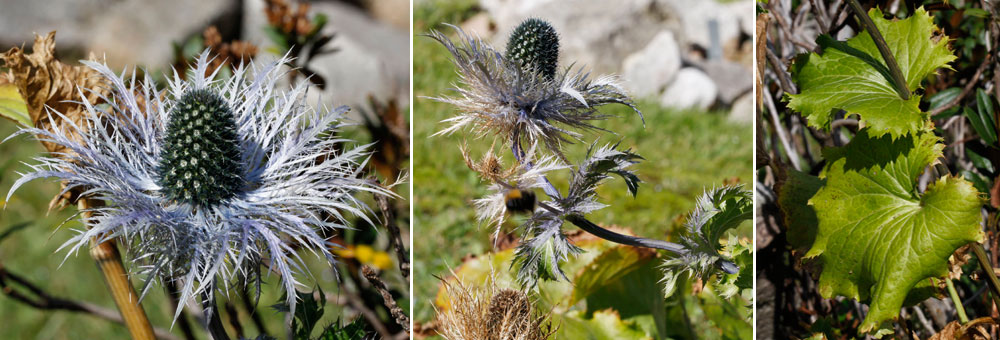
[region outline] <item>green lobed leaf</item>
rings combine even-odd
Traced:
[[[843,43],[834,41],[826,35],[817,40],[824,48],[822,55],[813,53],[799,57],[793,66],[793,74],[800,90],[799,94],[789,95],[789,106],[807,117],[809,124],[818,128],[829,129],[834,113],[840,110],[859,115],[863,123],[871,129],[872,135],[879,136],[888,133],[895,137],[916,132],[922,128],[927,117],[919,108],[920,96],[912,94],[908,100],[902,100],[893,87],[884,61],[867,30]],[[956,58],[949,49],[947,38],[940,35],[929,14],[922,8],[918,8],[909,18],[901,20],[885,20],[881,11],[874,7],[868,14],[884,37],[904,76],[907,87],[911,92],[918,89],[922,80],[932,74],[939,68],[950,68],[946,65]]]
[[[927,279],[946,275],[948,257],[963,244],[982,241],[980,209],[984,201],[971,183],[961,178],[946,176],[931,184],[923,194],[917,193],[916,180],[921,173],[941,156],[940,138],[927,131],[893,138],[889,136],[876,137],[866,128],[859,131],[852,141],[843,147],[824,150],[824,155],[828,163],[822,175],[827,183],[808,202],[815,208],[819,224],[814,244],[805,257],[817,257],[823,266],[818,291],[827,298],[839,295],[870,302],[870,311],[859,328],[862,332],[870,332],[897,316],[911,290]]]

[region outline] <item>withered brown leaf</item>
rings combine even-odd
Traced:
[[[76,103],[85,100],[93,104],[102,103],[101,96],[106,96],[108,92],[97,72],[87,67],[66,65],[55,59],[55,30],[44,36],[36,35],[31,54],[27,54],[19,47],[12,48],[2,55],[5,66],[9,68],[9,76],[25,100],[34,127],[49,130],[56,126],[74,139],[80,138],[69,127],[70,122],[84,128],[85,113],[83,105]],[[50,203],[50,207],[61,207],[72,201],[71,193],[57,197]],[[49,153],[67,153],[66,148],[43,140],[42,144]],[[70,121],[65,121],[57,115],[50,115],[47,108],[60,113]],[[82,91],[84,99],[78,89],[87,89],[91,91]],[[92,53],[90,60],[95,59]]]

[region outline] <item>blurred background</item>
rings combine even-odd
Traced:
[[[409,1],[184,0],[166,1],[119,0],[58,0],[54,1],[2,0],[0,6],[0,52],[19,46],[31,54],[34,35],[56,31],[55,59],[73,66],[92,53],[119,72],[136,65],[163,85],[163,73],[173,69],[186,70],[194,57],[206,49],[218,59],[215,65],[223,76],[237,64],[251,60],[273,60],[285,53],[297,58],[287,66],[290,80],[311,82],[310,105],[318,98],[327,106],[351,105],[350,120],[357,124],[340,132],[358,143],[375,143],[371,164],[363,176],[373,176],[386,183],[407,170],[409,157]],[[105,319],[118,313],[98,268],[86,251],[72,255],[59,267],[66,253],[55,251],[81,225],[72,219],[61,229],[56,229],[63,221],[73,218],[75,207],[49,212],[49,203],[59,191],[59,184],[44,179],[29,184],[0,205],[0,282],[5,296],[0,296],[0,339],[108,339],[129,338],[125,326]],[[366,331],[382,338],[407,337],[387,309],[379,292],[359,273],[361,265],[375,266],[402,310],[409,311],[409,282],[400,270],[400,261],[389,241],[391,234],[383,225],[374,226],[355,220],[357,230],[329,235],[330,240],[344,247],[335,251],[341,261],[336,275],[328,263],[310,254],[303,254],[312,277],[303,278],[301,292],[326,308],[312,335],[331,323],[347,324],[359,319]],[[251,338],[264,334],[286,339],[286,314],[271,306],[283,301],[275,276],[267,276],[259,301],[235,295],[219,306],[229,335]],[[172,326],[173,308],[165,288],[156,285],[142,303],[154,327],[168,332],[171,339],[207,339],[200,314],[187,312]],[[26,165],[46,150],[32,138],[20,137],[0,144],[0,192],[6,193]],[[409,190],[405,183],[393,189],[403,198],[390,203],[391,221],[400,227],[407,254],[409,242]],[[0,139],[16,131],[15,121],[0,119]],[[67,301],[92,307],[92,313],[64,310]],[[358,194],[382,219],[372,196]],[[326,294],[321,302],[319,294],[307,294],[319,288]],[[0,61],[0,72],[8,72]],[[142,282],[133,278],[133,286]]]
[[[582,160],[589,142],[601,135],[599,144],[621,142],[646,159],[633,167],[643,182],[636,199],[629,195],[622,180],[612,179],[598,191],[601,202],[611,205],[587,216],[597,224],[625,229],[643,237],[671,240],[702,191],[728,183],[741,183],[749,190],[752,176],[752,38],[754,1],[642,0],[612,1],[476,0],[416,0],[414,4],[414,139],[414,223],[417,227],[414,249],[415,338],[435,335],[435,308],[443,308],[440,283],[453,270],[461,272],[484,264],[480,259],[494,253],[495,271],[508,272],[499,259],[508,257],[516,233],[505,235],[495,250],[490,229],[477,224],[471,202],[485,194],[487,186],[464,162],[458,146],[467,140],[471,155],[478,159],[490,145],[491,140],[458,133],[451,136],[429,137],[447,126],[439,121],[456,115],[453,107],[424,98],[450,95],[458,76],[445,47],[422,35],[434,28],[455,39],[455,32],[442,23],[453,24],[490,42],[501,52],[512,29],[527,17],[548,20],[560,35],[560,69],[572,63],[595,76],[617,73],[645,116],[645,126],[627,106],[604,106],[601,112],[616,115],[595,125],[619,134],[584,133],[584,142],[567,147],[570,161]],[[628,310],[622,304],[649,302],[629,300],[629,294],[618,295],[617,305],[610,306],[622,319],[619,325],[651,338],[666,337],[717,339],[749,337],[748,302],[740,297],[728,300],[688,290],[682,298],[668,300],[661,311],[670,316],[673,334],[656,334],[649,311]],[[552,312],[562,332],[581,326],[567,317],[581,306],[558,306]],[[733,232],[742,243],[753,239],[749,222]],[[563,172],[549,178],[564,192],[568,173]],[[512,232],[518,218],[504,227],[504,232]],[[572,234],[577,228],[567,223],[563,230]],[[572,333],[559,333],[558,338],[574,338]],[[590,322],[594,315],[584,315],[582,323]],[[502,149],[504,159],[510,161],[509,151]],[[585,336],[601,338],[600,331]]]

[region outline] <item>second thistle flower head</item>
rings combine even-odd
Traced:
[[[505,56],[477,37],[470,36],[460,29],[452,26],[459,33],[458,45],[439,31],[431,31],[429,36],[444,45],[452,55],[459,77],[458,95],[454,97],[440,97],[432,99],[454,105],[460,111],[459,115],[443,121],[451,125],[436,134],[448,134],[469,127],[479,136],[501,137],[509,145],[526,141],[528,145],[543,144],[561,159],[566,160],[561,150],[562,143],[580,139],[581,134],[573,129],[596,129],[592,121],[607,118],[596,107],[615,103],[629,106],[642,117],[614,76],[604,76],[591,80],[588,74],[578,69],[558,70],[558,36],[552,26],[540,19],[529,19],[516,28],[509,39]]]
[[[146,276],[143,296],[155,280],[174,282],[180,290],[181,305],[216,288],[258,283],[262,265],[279,275],[290,306],[294,310],[296,277],[306,267],[295,251],[298,246],[334,260],[323,232],[346,227],[347,213],[369,221],[370,209],[353,195],[362,192],[392,196],[391,192],[360,176],[368,157],[367,145],[350,149],[337,134],[346,107],[315,109],[305,103],[307,83],[299,83],[286,93],[275,88],[282,75],[284,59],[262,66],[239,67],[225,80],[208,71],[210,60],[205,52],[186,81],[175,75],[162,95],[150,77],[139,80],[114,73],[104,64],[86,63],[101,74],[111,95],[104,99],[108,106],[95,106],[83,101],[85,122],[69,131],[26,128],[16,134],[32,134],[68,149],[67,155],[45,157],[12,186],[9,196],[27,181],[46,177],[61,179],[69,190],[78,189],[91,198],[107,202],[83,222],[89,226],[63,244],[74,252],[94,238],[101,242],[115,237],[125,243],[133,268]]]

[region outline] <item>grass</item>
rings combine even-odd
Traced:
[[[631,197],[620,179],[610,181],[599,190],[602,201],[612,205],[587,216],[598,224],[624,226],[645,237],[669,239],[677,218],[693,208],[696,197],[706,189],[723,184],[725,180],[739,179],[741,183],[750,183],[752,176],[752,128],[748,125],[730,123],[722,112],[681,111],[663,108],[651,102],[639,102],[646,119],[645,124],[625,106],[610,106],[603,111],[618,115],[595,125],[620,134],[601,137],[600,144],[621,141],[623,146],[629,147],[647,159],[633,167],[643,181],[636,199]],[[491,249],[488,230],[477,225],[471,201],[486,193],[486,185],[465,165],[459,149],[464,140],[469,143],[472,155],[482,155],[493,139],[477,139],[460,135],[429,137],[446,126],[439,121],[456,114],[451,107],[422,97],[446,95],[457,78],[447,50],[429,38],[417,35],[414,39],[414,123],[413,127],[414,235],[414,271],[415,321],[427,321],[433,318],[432,300],[438,289],[438,277],[444,277],[467,255],[485,253]],[[415,8],[415,34],[425,33],[428,27],[438,27],[435,18],[462,18],[457,14],[439,13],[428,7]],[[570,161],[579,161],[584,155],[588,144],[579,143],[568,148]],[[549,178],[564,191],[568,171]],[[585,134],[584,140],[592,140],[601,135],[596,132]],[[740,228],[740,235],[750,237],[750,228]],[[504,160],[511,160],[510,152],[503,149]],[[567,223],[564,228],[576,228]]]

